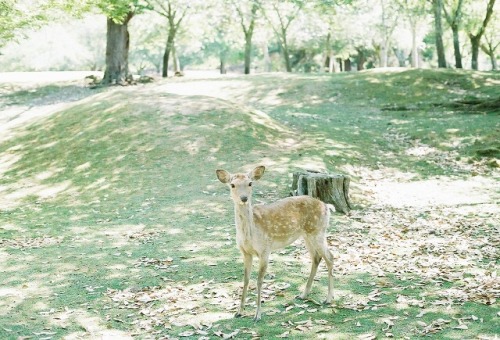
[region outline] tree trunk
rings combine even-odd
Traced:
[[[178,55],[176,51],[175,45],[174,45],[171,50],[173,63],[173,70],[175,75],[179,74],[182,70],[181,69],[180,61]]]
[[[453,40],[454,51],[455,61],[455,66],[458,70],[463,68],[462,63],[462,58],[460,49],[459,36],[459,30],[458,25],[454,24],[453,26],[452,24]]]
[[[474,70],[478,70],[478,56],[479,54],[480,36],[475,36],[471,35],[470,37],[471,45],[471,50],[472,54],[471,59],[471,68]]]
[[[326,72],[324,71],[331,73],[331,69],[330,69],[332,49],[331,46],[331,35],[330,31],[327,35],[325,43],[325,48],[321,70],[321,72]],[[327,64],[328,62],[328,68],[326,68]]]
[[[328,204],[333,204],[337,212],[347,214],[350,210],[352,208],[349,197],[349,185],[350,181],[349,177],[342,175],[334,175],[312,172],[309,171],[305,173],[299,172],[293,173],[292,191],[292,195],[296,196],[301,195],[308,195],[319,199]]]
[[[252,33],[254,32],[248,32],[250,33],[245,33],[245,46],[244,65],[244,74],[250,74],[251,61],[252,43]]]
[[[433,5],[434,19],[435,30],[436,42],[436,46],[438,58],[438,68],[446,68],[446,62],[444,46],[443,40],[442,15],[442,0],[432,0]]]
[[[334,55],[333,51],[331,51],[329,57],[328,73],[332,73],[336,72],[335,67],[335,62]]]
[[[411,62],[411,67],[413,68],[417,68],[418,66],[418,56],[417,37],[417,29],[416,24],[412,23],[412,43]]]
[[[128,70],[128,62],[129,40],[128,23],[134,14],[129,12],[122,24],[115,23],[111,18],[107,18],[107,34],[106,57],[106,67],[103,78],[101,82],[102,85],[111,85],[118,84],[123,85],[127,83],[129,75]]]
[[[264,72],[271,72],[271,61],[269,53],[268,44],[267,38],[266,41],[264,41],[262,45],[263,63],[263,68]]]
[[[259,3],[256,1],[252,1],[251,12],[248,27],[245,24],[245,16],[239,9],[239,7],[235,6],[241,21],[241,27],[242,27],[245,39],[245,44],[244,67],[244,74],[250,74],[251,63],[252,43],[253,32],[255,26],[256,14],[259,8]],[[236,4],[236,2],[233,3]]]
[[[455,68],[463,68],[462,63],[462,58],[460,50],[459,36],[460,26],[462,14],[462,10],[463,0],[459,0],[455,9],[450,13],[447,11],[445,6],[442,8],[446,19],[452,30],[453,36],[453,40],[455,63]]]
[[[170,30],[168,35],[164,53],[163,58],[162,73],[162,77],[168,77],[169,59],[171,53],[174,46],[174,33]]]
[[[286,72],[292,72],[292,70],[289,53],[288,45],[287,43],[286,30],[282,30],[282,41],[283,53],[285,64]]]
[[[220,74],[226,74],[227,72],[226,65],[227,51],[228,50],[224,47],[223,46],[219,54],[220,64]]]
[[[347,73],[348,72],[352,70],[351,63],[350,59],[348,58],[344,60],[344,69]]]
[[[384,67],[384,68],[388,66],[388,45],[385,41],[381,47],[380,58],[381,63],[380,67]]]
[[[359,49],[356,51],[358,52],[357,59],[357,70],[359,71],[364,70],[364,64],[366,60],[365,54],[363,50]]]
[[[497,64],[497,60],[495,51],[496,49],[500,44],[500,42],[499,41],[496,45],[491,41],[487,41],[487,43],[480,46],[484,53],[487,54],[490,59],[493,72],[494,71],[496,71],[498,67]]]
[[[401,67],[406,67],[406,59],[405,52],[403,49],[399,49],[394,47],[393,50],[393,51],[395,55],[398,60],[398,66]]]
[[[492,16],[493,12],[494,5],[496,0],[489,0],[487,7],[486,15],[481,27],[478,33],[476,34],[469,33],[469,37],[471,42],[472,48],[472,57],[471,66],[473,70],[478,70],[478,59],[480,43],[481,38],[484,33],[489,22]]]

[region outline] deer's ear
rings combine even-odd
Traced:
[[[230,175],[227,171],[220,169],[218,170],[216,170],[217,177],[219,180],[221,182],[225,184],[229,183],[230,181]]]
[[[250,172],[249,177],[253,180],[259,180],[263,175],[265,171],[265,167],[263,166],[259,166],[255,168]]]

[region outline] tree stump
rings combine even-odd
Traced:
[[[292,196],[308,195],[319,199],[327,204],[331,204],[335,207],[336,211],[346,214],[352,209],[348,194],[350,181],[349,177],[339,174],[328,174],[316,172],[308,170],[307,172],[296,172],[293,174],[292,191]]]

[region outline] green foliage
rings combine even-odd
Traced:
[[[132,12],[133,15],[138,14],[145,9],[149,9],[150,7],[145,1],[139,0],[88,0],[91,1],[95,1],[95,6],[101,10],[107,17],[112,19],[116,23],[123,23]]]
[[[48,22],[58,23],[60,18],[77,23],[76,18],[81,19],[89,13],[101,13],[119,23],[131,17],[155,9],[164,15],[169,3],[176,14],[174,22],[188,13],[181,25],[175,43],[178,57],[193,68],[207,67],[212,68],[220,56],[227,56],[228,67],[236,69],[243,63],[245,45],[242,24],[248,32],[250,27],[252,8],[256,9],[251,52],[254,66],[280,64],[276,55],[285,49],[285,38],[289,56],[293,55],[291,62],[292,71],[323,70],[324,55],[332,55],[337,71],[339,67],[337,59],[361,60],[359,51],[365,51],[369,58],[365,63],[377,67],[383,65],[381,51],[388,50],[388,66],[399,66],[399,61],[410,60],[410,55],[418,55],[419,59],[424,61],[424,67],[436,65],[435,41],[428,38],[436,35],[432,28],[428,0],[398,0],[384,1],[383,12],[379,0],[258,1],[254,0],[237,1],[227,0],[195,1],[179,0],[162,1],[142,0],[47,0],[28,1],[0,0],[0,46],[11,40],[19,41],[26,29],[36,29]],[[143,26],[151,25],[139,33],[131,32],[131,64],[137,64],[137,69],[149,68],[160,64],[168,29],[158,24],[155,20],[150,23],[145,15],[139,20],[145,20]],[[463,13],[463,29],[460,33],[477,33],[484,18],[487,2],[465,1]],[[486,29],[481,44],[483,50],[493,57],[498,49],[498,3]],[[67,69],[72,61],[72,48],[63,49],[68,44],[50,47],[53,52],[57,47],[60,58],[51,58],[56,65],[43,66],[47,69]],[[21,65],[14,49],[9,49],[10,56],[2,61],[2,69],[21,69]],[[261,52],[265,43],[271,49],[281,43],[279,51],[272,51],[270,58],[263,60],[265,54]],[[444,44],[447,49],[452,49],[451,35],[444,31]],[[466,39],[462,43],[464,56],[470,55],[470,42]],[[83,53],[97,59],[84,64],[99,65],[104,57],[97,58],[91,53]],[[480,55],[479,66],[490,67],[484,55]],[[40,69],[33,66],[34,61],[26,60],[26,70]],[[74,45],[81,45],[84,38],[76,35]],[[411,44],[413,38],[411,30],[415,29],[415,44]],[[446,5],[455,4],[456,0],[448,0]],[[20,45],[19,53],[28,48]],[[7,65],[6,60],[13,60],[13,65]],[[79,68],[82,63],[75,63],[75,68]],[[64,65],[60,63],[65,59],[69,62]],[[414,58],[412,66],[417,66]],[[259,3],[259,8],[252,6]],[[412,48],[418,51],[413,54]]]
[[[145,0],[67,0],[49,0],[48,4],[45,6],[46,10],[57,9],[61,10],[73,16],[80,17],[87,12],[91,12],[96,9],[97,9],[109,18],[113,19],[117,23],[122,23],[130,13],[135,14],[140,14],[143,10],[151,8]]]
[[[23,30],[31,28],[38,28],[41,24],[45,22],[46,18],[45,14],[36,4],[31,6],[29,12],[24,8],[22,8],[18,2],[14,0],[0,0],[0,47],[4,46],[9,41],[18,39],[19,37],[23,35]]]

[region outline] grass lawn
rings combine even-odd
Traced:
[[[499,280],[500,210],[500,107],[470,104],[499,102],[500,74],[446,70],[400,70],[326,75],[286,74],[169,79],[132,87],[91,90],[72,80],[51,84],[0,84],[0,339],[57,339],[106,338],[267,339],[282,338],[305,339],[411,339],[429,336],[439,339],[496,339],[500,333]],[[264,284],[263,320],[254,324],[255,298],[255,270],[252,277],[245,318],[233,318],[241,293],[243,264],[235,243],[233,208],[226,189],[214,175],[218,167],[234,172],[252,168],[263,163],[268,171],[256,185],[254,201],[268,203],[289,195],[292,172],[304,168],[351,176],[351,199],[356,208],[347,216],[333,213],[327,239],[336,259],[334,302],[330,306],[319,303],[326,295],[327,283],[326,266],[322,263],[309,301],[295,299],[305,284],[311,262],[302,241],[274,253]]]

